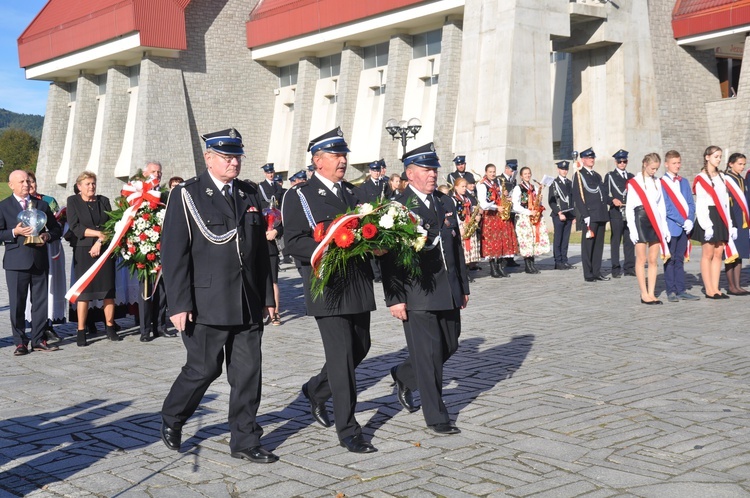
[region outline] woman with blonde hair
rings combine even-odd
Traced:
[[[730,296],[720,292],[719,283],[723,255],[726,263],[731,263],[738,257],[733,241],[737,236],[737,230],[733,225],[729,210],[729,199],[724,177],[719,171],[719,167],[722,157],[722,149],[717,146],[709,146],[704,153],[704,165],[694,182],[693,189],[695,193],[696,215],[696,221],[691,239],[702,243],[702,253],[700,265],[702,278],[706,297],[710,299],[726,299]]]
[[[464,238],[465,231],[468,225],[472,222],[478,224],[481,219],[481,211],[471,218],[476,206],[476,201],[469,197],[466,192],[468,183],[466,179],[462,177],[457,177],[453,186],[453,199],[456,205],[456,210],[459,223],[460,235],[461,233],[466,264],[470,268],[478,262],[481,258],[478,236],[476,230],[468,237]]]
[[[655,176],[661,162],[660,156],[656,153],[650,153],[643,158],[641,173],[628,180],[627,187],[626,219],[630,232],[630,237],[635,247],[636,258],[635,270],[641,296],[641,303],[648,305],[659,305],[663,303],[655,297],[655,288],[658,268],[657,259],[660,252],[665,260],[670,257],[668,243],[671,237],[667,224],[666,211],[666,205],[661,183]],[[646,274],[646,266],[648,262],[648,270]]]
[[[550,243],[546,225],[541,219],[541,210],[545,209],[541,205],[541,186],[538,191],[532,183],[532,171],[527,165],[520,169],[519,176],[521,181],[514,187],[511,195],[513,212],[516,213],[516,223],[515,228],[518,241],[518,250],[525,263],[525,273],[536,274],[540,273],[535,264],[535,256],[546,254],[550,252]]]

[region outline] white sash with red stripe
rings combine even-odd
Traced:
[[[671,257],[666,237],[666,234],[662,233],[662,225],[657,218],[657,213],[648,196],[642,187],[638,183],[635,178],[630,178],[627,183],[628,188],[636,192],[655,232],[659,240],[663,261],[665,261]],[[656,188],[656,183],[653,184]]]
[[[728,231],[730,226],[729,222],[728,215],[720,201],[716,192],[712,185],[699,175],[696,178],[693,187],[693,191],[697,185],[700,185],[711,197],[722,221],[725,225]],[[728,241],[725,245],[725,263],[730,263],[735,261],[738,257],[736,247],[730,233]]]
[[[747,227],[748,220],[750,220],[750,212],[748,208],[747,200],[744,192],[735,178],[730,175],[727,175],[725,181],[726,186],[729,193],[735,201],[741,208],[743,215],[743,223],[742,228]]]
[[[661,179],[662,189],[669,197],[680,215],[686,220],[688,220],[689,208],[687,201],[679,188],[678,189],[677,190],[673,189],[671,183],[663,177]],[[685,262],[689,262],[692,248],[692,244],[688,241],[684,255]],[[678,180],[677,185],[679,186],[681,182]]]

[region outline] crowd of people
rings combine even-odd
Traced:
[[[279,458],[260,444],[262,429],[256,421],[262,386],[261,341],[264,325],[281,325],[278,273],[282,258],[292,258],[301,276],[307,315],[316,319],[326,359],[319,372],[299,387],[314,420],[325,428],[334,426],[340,446],[358,454],[377,451],[356,420],[357,391],[355,370],[370,350],[370,313],[376,309],[374,283],[382,282],[389,313],[403,325],[408,357],[390,370],[399,404],[408,412],[422,411],[427,429],[444,436],[459,433],[442,400],[443,364],[456,352],[461,331],[461,311],[469,304],[471,273],[487,260],[491,278],[509,277],[517,255],[524,259],[524,273],[538,274],[537,258],[552,251],[555,270],[569,270],[568,248],[573,222],[581,233],[581,257],[585,282],[605,281],[624,276],[636,276],[643,305],[662,304],[655,293],[659,259],[663,262],[667,301],[700,299],[686,290],[684,263],[695,240],[701,245],[701,274],[706,298],[719,299],[750,294],[740,284],[741,259],[750,257],[749,200],[744,154],[733,153],[721,173],[722,150],[714,145],[705,150],[703,168],[692,184],[680,175],[681,155],[673,149],[665,154],[665,174],[658,176],[662,158],[655,152],[644,155],[639,172],[627,172],[629,153],[621,149],[614,154],[615,167],[603,176],[595,170],[596,153],[590,148],[581,152],[573,180],[569,179],[570,161],[557,162],[558,177],[534,181],[531,168],[509,158],[499,175],[495,164],[487,164],[480,179],[467,169],[466,156],[458,155],[444,185],[438,185],[440,162],[432,142],[403,154],[404,173],[388,176],[384,159],[368,164],[368,177],[358,187],[346,181],[348,146],[339,127],[310,141],[311,165],[289,177],[291,188],[285,189],[271,162],[260,167],[266,178],[258,183],[239,180],[245,150],[240,133],[232,128],[203,136],[205,171],[192,179],[170,178],[159,200],[167,206],[161,234],[162,280],[139,299],[140,340],[145,343],[158,336],[181,336],[188,358],[162,405],[161,439],[172,451],[181,449],[182,428],[226,363],[230,387],[229,414],[231,456],[259,463],[272,463]],[[37,193],[34,174],[16,170],[8,177],[12,195],[0,203],[0,239],[5,245],[4,266],[10,299],[10,313],[16,357],[35,351],[56,351],[53,321],[62,315],[59,288],[65,288],[61,238],[73,245],[72,277],[86,274],[109,243],[104,227],[112,208],[110,200],[96,193],[96,174],[82,171],[63,211],[53,198]],[[421,273],[412,275],[400,268],[393,254],[380,250],[346,266],[346,277],[331,278],[320,295],[312,293],[313,253],[318,246],[316,231],[363,203],[389,199],[411,207],[426,235],[425,247],[416,254]],[[77,323],[77,346],[87,346],[91,302],[101,302],[107,338],[121,341],[115,320],[117,271],[111,259],[92,277],[71,312]],[[46,214],[46,224],[39,232],[17,219],[20,212],[35,209]],[[610,225],[611,276],[601,272],[606,224]],[[149,161],[142,175],[160,185],[163,171],[159,161]],[[552,242],[541,214],[548,209],[553,228]],[[726,294],[718,286],[723,262],[728,285]],[[420,391],[421,406],[415,402],[413,391]],[[31,338],[24,332],[30,320]],[[327,409],[332,401],[333,422]]]

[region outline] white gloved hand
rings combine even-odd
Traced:
[[[630,239],[631,241],[634,245],[638,243],[638,235],[636,231],[635,230],[631,230],[630,233]]]
[[[690,233],[693,229],[694,225],[693,221],[688,219],[689,220],[685,220],[683,227],[686,233]]]
[[[590,226],[590,217],[585,217],[584,220],[585,224],[588,226]]]
[[[713,232],[714,233],[712,226],[711,228],[707,228],[704,233],[704,239],[705,241],[709,241],[713,236]]]
[[[667,230],[665,239],[668,244],[671,240],[671,235]]]
[[[730,236],[732,240],[736,240],[738,235],[738,232],[736,227],[732,227],[730,231]]]

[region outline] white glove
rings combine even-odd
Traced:
[[[704,239],[705,241],[709,241],[713,236],[713,234],[714,232],[712,227],[708,228],[707,228],[704,233]]]
[[[686,233],[690,233],[693,229],[694,225],[693,221],[692,221],[688,219],[686,220],[685,221],[683,227]]]
[[[585,224],[588,226],[590,226],[590,217],[585,217],[584,220]]]
[[[732,240],[736,240],[738,235],[738,232],[736,227],[732,227],[730,231],[730,236]]]
[[[633,244],[634,245],[638,243],[638,235],[636,231],[635,230],[631,230],[630,233],[630,239]]]
[[[667,230],[666,233],[665,241],[668,243],[671,241],[671,235]]]

